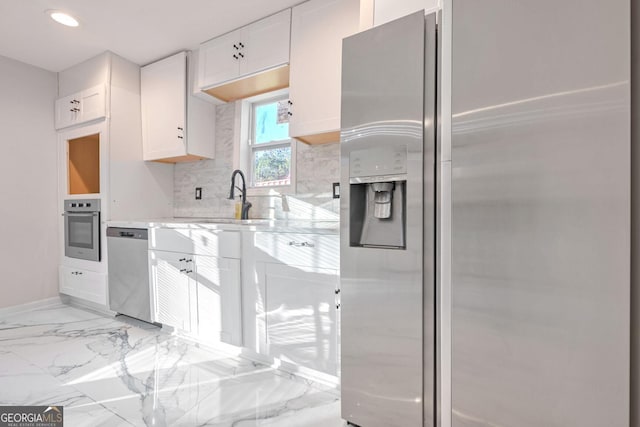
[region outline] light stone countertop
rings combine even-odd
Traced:
[[[146,228],[193,228],[219,230],[236,230],[290,233],[333,234],[335,235],[339,234],[339,221],[323,220],[299,220],[254,219],[244,220],[237,220],[229,218],[160,218],[156,219],[122,220],[106,221],[106,226],[111,227]]]

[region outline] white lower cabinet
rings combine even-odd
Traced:
[[[107,278],[107,274],[64,266],[59,266],[59,291],[64,294],[93,302],[105,306],[107,302],[106,300]]]
[[[241,328],[241,304],[240,273],[240,260],[208,256],[196,256],[194,277],[197,295],[198,328],[198,337],[205,342],[215,342],[220,341],[235,345],[242,345]]]
[[[267,263],[264,269],[264,282],[267,297],[266,318],[268,352],[270,356],[277,357],[283,362],[312,369],[333,375],[338,375],[338,318],[337,291],[339,287],[338,270],[299,267],[282,264]]]
[[[239,233],[233,232],[192,229],[153,229],[151,239],[151,247],[149,253],[150,273],[154,295],[154,321],[171,326],[189,334],[205,342],[222,342],[242,346],[241,303],[241,278],[239,252]],[[177,250],[189,250],[189,252],[173,252]]]
[[[151,277],[154,293],[154,321],[176,328],[188,333],[192,333],[192,326],[195,322],[194,315],[195,308],[192,301],[195,300],[195,286],[190,277],[186,260],[189,254],[152,250],[150,254]]]
[[[256,351],[281,360],[283,368],[291,370],[306,368],[332,375],[338,375],[339,335],[339,235],[263,232],[255,232],[247,243],[246,259],[250,266],[245,266],[243,271],[248,272],[243,283],[243,300],[245,312],[245,342],[253,344]]]
[[[243,347],[269,357],[279,359],[283,368],[293,371],[308,369],[337,377],[339,369],[339,235],[331,234],[212,230],[200,228],[151,228],[149,241],[150,245],[149,256],[154,303],[154,321],[173,327],[204,342],[223,342]]]

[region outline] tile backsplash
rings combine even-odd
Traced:
[[[234,214],[234,202],[227,199],[234,165],[233,159],[234,153],[235,117],[236,107],[233,102],[216,107],[216,148],[215,159],[176,164],[174,179],[174,217],[198,217],[231,218]],[[339,143],[315,146],[296,142],[296,194],[285,192],[290,212],[284,212],[280,195],[251,195],[247,198],[253,205],[250,211],[250,218],[305,219],[318,219],[337,220],[339,216],[339,199],[332,199],[332,183],[340,180],[340,148]],[[195,187],[202,187],[202,200],[195,200]]]

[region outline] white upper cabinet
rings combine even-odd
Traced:
[[[58,129],[66,128],[75,124],[79,109],[76,104],[79,103],[79,97],[76,93],[75,94],[60,98],[55,101],[55,128]]]
[[[423,9],[426,11],[439,7],[440,0],[369,0],[374,2],[373,16],[374,20],[373,24],[376,26],[386,23]]]
[[[240,30],[236,30],[202,44],[199,51],[199,81],[201,87],[206,87],[237,78],[240,72],[240,55]]]
[[[240,76],[248,75],[265,70],[287,64],[289,61],[290,31],[291,21],[291,10],[288,9],[254,23],[241,29],[240,48],[240,54],[245,55],[240,60]]]
[[[141,68],[141,92],[143,148],[144,160],[152,160],[170,162],[195,160],[214,157],[214,138],[215,106],[192,96],[187,90],[188,72],[188,56],[186,52],[181,52],[170,57]]]
[[[182,52],[171,57],[141,68],[141,83],[144,160],[152,160],[185,155],[187,151],[185,138],[186,116],[186,54]]]
[[[57,99],[55,103],[55,128],[60,129],[75,125],[89,122],[93,120],[104,118],[106,115],[106,92],[104,83],[85,90]]]
[[[293,8],[292,21],[290,71],[290,121],[289,126],[290,136],[311,144],[316,143],[338,142],[340,126],[342,39],[358,32],[360,7],[358,0],[312,0]]]
[[[291,20],[291,10],[287,9],[271,16],[201,44],[199,51],[199,66],[198,79],[200,89],[220,100],[227,102],[288,86],[289,78],[288,70]]]
[[[80,92],[80,114],[82,123],[97,119],[102,118],[106,116],[106,106],[105,85],[99,85]]]

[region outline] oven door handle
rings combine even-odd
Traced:
[[[98,212],[89,212],[85,213],[73,212],[67,212],[60,214],[63,216],[97,216],[98,214]]]

